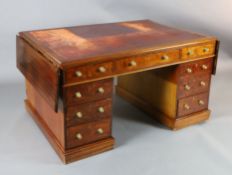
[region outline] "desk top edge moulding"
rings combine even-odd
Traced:
[[[116,87],[116,93],[134,105],[149,113],[158,121],[172,129],[179,129],[208,119],[210,113],[208,109],[209,91],[211,79],[211,74],[215,74],[219,47],[219,42],[216,37],[203,35],[169,27],[147,20],[139,20],[114,23],[99,24],[20,32],[17,36],[17,66],[24,76],[26,83],[26,93],[27,97],[25,101],[26,108],[40,127],[63,162],[67,163],[87,157],[113,148],[114,142],[112,135],[112,106],[113,78],[118,76],[118,83]],[[165,86],[165,90],[160,89]]]

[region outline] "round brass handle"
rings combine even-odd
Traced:
[[[81,133],[77,133],[76,136],[77,139],[80,140],[83,138]]]
[[[82,96],[80,92],[76,92],[75,94],[76,98],[81,98]]]
[[[99,134],[103,134],[104,132],[105,131],[101,128],[98,128],[97,131]]]
[[[192,73],[192,69],[191,68],[187,68],[186,71],[188,73]]]
[[[207,70],[208,69],[207,65],[204,64],[200,67],[204,70]]]
[[[131,61],[129,64],[129,66],[136,66],[137,65],[136,61]]]
[[[98,68],[99,72],[103,73],[106,72],[106,68],[102,66]]]
[[[185,90],[190,90],[192,88],[188,85],[186,85],[184,86]]]
[[[105,91],[103,87],[99,87],[98,90],[99,93],[103,94],[104,92]]]
[[[193,50],[188,50],[187,55],[191,56],[192,55],[194,54]]]
[[[209,52],[209,48],[203,48],[203,52]]]
[[[98,112],[103,113],[105,112],[104,107],[99,107],[98,110]]]
[[[82,77],[82,72],[80,71],[76,71],[75,73],[77,77]]]
[[[199,105],[204,105],[205,104],[203,100],[200,100],[198,101]]]
[[[188,104],[184,104],[184,108],[188,110],[190,109],[190,106]]]
[[[79,118],[82,118],[83,116],[82,112],[76,112],[76,116]]]
[[[203,80],[202,82],[201,80],[200,85],[204,87],[205,85],[206,87],[206,84]]]
[[[161,56],[161,59],[164,60],[168,60],[169,58],[169,56],[168,55],[165,55]]]

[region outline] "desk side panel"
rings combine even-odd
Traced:
[[[134,95],[152,106],[158,110],[171,118],[175,118],[176,116],[176,99],[177,85],[174,83],[161,78],[155,74],[155,70],[149,70],[151,71],[147,71],[135,74],[127,75],[119,77],[118,78],[118,82],[117,87],[118,87]],[[171,71],[168,75],[172,76]],[[164,71],[166,70],[165,68]]]
[[[59,76],[60,72],[59,68],[54,65],[47,60],[40,52],[35,49],[28,43],[23,39],[21,37],[17,36],[17,66],[18,68],[22,73],[25,77],[40,94],[47,102],[52,108],[55,111],[57,111],[58,105],[58,100],[59,80]]]
[[[60,146],[64,151],[65,145],[65,140],[64,135],[65,131],[64,129],[65,123],[64,118],[64,114],[62,111],[56,112],[54,112],[52,108],[48,105],[47,101],[43,98],[41,96],[35,88],[31,85],[29,81],[26,81],[26,91],[27,99],[33,109],[34,110],[35,110],[37,114],[39,114],[40,119],[46,126],[46,131],[51,131],[52,135],[53,135],[52,140],[56,142],[58,141],[58,145],[62,145]]]

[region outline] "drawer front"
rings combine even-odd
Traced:
[[[113,84],[113,83],[112,79],[104,79],[106,80],[102,80],[94,82],[83,84],[67,87],[64,88],[64,102],[66,106],[68,106],[80,104],[88,102],[95,100],[98,100],[110,97],[112,96]]]
[[[169,50],[165,52],[155,53],[146,54],[141,56],[131,57],[133,58],[127,58],[116,61],[116,71],[119,73],[128,72],[138,70],[142,68],[152,67],[153,66],[165,64],[174,62],[179,60],[179,50],[175,49],[177,50]]]
[[[178,100],[178,106],[177,117],[179,117],[187,115],[195,112],[199,112],[200,111],[208,108],[208,93],[203,93],[198,95],[185,98]]]
[[[69,70],[64,71],[64,82],[65,84],[70,83],[76,83],[89,80],[97,79],[103,77],[112,76],[114,75],[123,73],[133,71],[144,68],[170,63],[177,61],[179,61],[180,57],[180,53],[178,49],[173,49],[175,50],[169,50],[162,52],[146,54],[143,55],[120,59],[113,62],[107,62],[99,64],[90,64],[73,68],[67,69]]]
[[[214,58],[208,58],[206,59],[201,60],[197,61],[194,61],[189,63],[181,64],[178,66],[178,71],[181,73],[178,75],[183,76],[188,76],[195,75],[197,73],[205,73],[210,74],[212,73],[213,59]]]
[[[181,50],[181,58],[184,59],[189,59],[193,58],[206,56],[213,55],[215,52],[215,43],[210,43],[206,44],[197,46],[186,47]]]
[[[111,75],[113,72],[112,73],[113,66],[112,62],[105,62],[107,63],[95,64],[91,64],[77,67],[73,68],[71,68],[64,73],[64,82],[67,83],[74,83],[83,81],[91,79],[94,79]]]
[[[102,139],[106,138],[111,136],[111,119],[105,119],[98,122],[94,122],[85,124],[82,124],[74,127],[70,127],[67,129],[66,136],[66,146],[67,148],[71,148],[89,143]]]
[[[67,110],[66,121],[66,125],[67,127],[72,126],[78,124],[100,120],[102,119],[111,117],[112,111],[112,99],[110,98],[107,99],[98,101],[80,105],[70,107],[69,106]]]
[[[190,76],[180,77],[178,85],[178,98],[181,98],[186,97],[192,95],[198,94],[200,93],[209,91],[210,82],[211,76],[211,74],[198,74],[198,76],[194,76],[188,77]]]

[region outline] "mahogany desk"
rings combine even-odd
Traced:
[[[46,135],[49,141],[64,163],[67,163],[114,148],[114,139],[111,134],[112,118],[112,106],[113,78],[117,76],[118,82],[116,88],[116,93],[125,99],[148,113],[161,123],[172,129],[177,129],[209,119],[210,112],[208,108],[208,104],[211,74],[215,74],[219,42],[216,38],[179,30],[161,25],[148,20],[133,21],[63,28],[22,32],[17,36],[17,67],[26,78],[26,91],[27,97],[25,101],[26,108]]]

